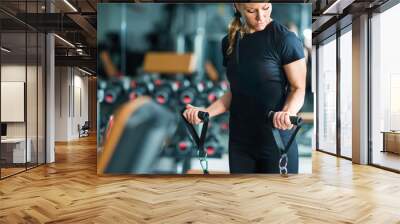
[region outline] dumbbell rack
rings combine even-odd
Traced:
[[[166,78],[158,75],[145,74],[134,79],[127,77],[121,77],[107,80],[99,80],[98,91],[98,95],[100,104],[99,129],[99,143],[103,143],[106,130],[110,123],[110,119],[119,106],[130,100],[134,100],[138,97],[144,95],[150,96],[159,104],[176,113],[178,120],[180,116],[180,111],[185,105],[189,103],[195,106],[206,107],[222,96],[227,89],[227,82],[225,81],[214,83],[208,80],[203,80],[195,82],[183,77]],[[181,122],[173,138],[168,145],[166,145],[161,155],[160,160],[168,160],[173,161],[170,172],[175,173],[185,173],[191,169],[191,160],[197,156],[193,145],[188,138],[187,133]],[[210,129],[206,139],[205,146],[208,152],[210,158],[221,158],[223,154],[227,152],[228,124],[227,120],[227,115],[223,115],[210,121]],[[226,145],[220,143],[222,142],[226,143]],[[168,171],[159,171],[164,172],[168,173]]]

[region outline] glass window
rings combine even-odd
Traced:
[[[4,177],[26,170],[26,163],[31,161],[30,141],[26,142],[26,120],[25,116],[26,80],[27,69],[26,62],[26,32],[17,32],[3,33],[1,34],[1,44],[2,48],[7,50],[1,50],[1,100],[1,121],[3,132],[1,142],[1,175]]]
[[[336,153],[336,81],[336,38],[332,37],[333,40],[319,46],[318,51],[318,106],[318,145],[319,149],[328,152],[332,153]]]
[[[397,5],[382,13],[374,15],[371,20],[372,32],[372,44],[371,55],[372,63],[371,86],[372,97],[371,98],[371,116],[372,123],[371,127],[372,141],[372,163],[393,169],[400,170],[400,102],[399,98],[400,94],[400,68],[398,58],[398,54],[400,51],[400,45],[397,43],[400,38],[400,33],[392,27],[397,27],[400,20],[400,5]]]
[[[0,12],[0,38],[1,54],[0,61],[1,73],[0,77],[1,85],[1,100],[0,98],[1,124],[0,165],[0,179],[36,166],[45,162],[45,89],[45,77],[44,73],[45,57],[45,35],[37,30]],[[19,9],[20,16],[24,13],[39,13],[44,11],[44,1],[24,2],[10,2],[3,5],[15,9]]]
[[[351,30],[341,35],[340,40],[340,104],[340,117],[341,137],[340,135],[341,143],[341,155],[350,158],[352,157],[352,93],[352,34]]]

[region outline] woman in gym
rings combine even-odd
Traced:
[[[234,3],[235,16],[229,27],[228,34],[222,40],[223,63],[227,70],[227,77],[230,84],[230,90],[219,99],[205,109],[187,105],[183,114],[190,123],[198,125],[201,121],[197,115],[199,111],[209,112],[210,117],[216,116],[227,111],[230,111],[229,128],[229,167],[231,173],[279,173],[279,164],[280,154],[272,135],[272,125],[279,130],[282,140],[286,145],[289,140],[293,126],[290,121],[289,116],[297,114],[303,105],[305,93],[306,77],[306,67],[302,44],[295,34],[270,17],[272,8],[271,3]],[[288,173],[298,173],[298,147],[294,141],[288,153]],[[267,115],[268,111],[276,111],[272,123],[267,121]]]

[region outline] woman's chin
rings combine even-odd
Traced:
[[[257,31],[261,31],[265,29],[266,26],[265,25],[263,26],[257,26],[255,30]]]

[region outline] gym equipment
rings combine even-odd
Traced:
[[[144,61],[143,70],[148,73],[154,73],[174,75],[178,73],[187,74],[191,74],[196,71],[196,59],[194,53],[189,53],[181,54],[174,52],[148,52],[145,56]]]
[[[154,84],[149,80],[132,80],[130,83],[131,91],[130,89],[129,98],[130,100],[134,100],[139,97],[142,96],[147,95],[151,95],[154,90]]]
[[[211,104],[221,97],[222,96],[224,95],[224,91],[223,90],[219,85],[216,85],[214,86],[210,89],[207,91],[207,99],[209,104]]]
[[[208,127],[209,117],[209,113],[201,111],[198,112],[198,118],[202,120],[203,124],[200,137],[198,135],[196,131],[193,126],[189,123],[183,115],[184,109],[181,114],[182,119],[183,118],[185,125],[197,147],[197,156],[200,162],[203,172],[203,174],[209,174],[207,157],[208,153],[206,149],[204,147],[205,140]]]
[[[169,105],[167,106],[173,107],[175,97],[178,87],[177,83],[173,82],[174,81],[156,79],[154,82],[156,87],[154,92],[153,97],[157,103],[164,105]]]
[[[271,123],[273,136],[277,146],[280,154],[279,167],[280,172],[281,176],[287,177],[288,175],[287,167],[288,161],[287,153],[289,150],[297,134],[300,129],[303,122],[302,118],[297,116],[290,116],[290,120],[293,125],[296,125],[296,128],[294,132],[291,136],[286,146],[284,145],[280,135],[279,130],[274,127],[273,124],[273,118],[275,113],[274,111],[270,111],[267,116],[268,119]]]
[[[181,105],[192,104],[194,104],[193,103],[198,95],[196,89],[190,86],[188,87],[187,87],[182,90],[181,91],[179,95],[179,101]]]
[[[172,113],[175,119],[179,120],[180,112],[179,108],[187,104],[191,104],[197,107],[205,107],[211,103],[207,98],[209,93],[219,92],[224,91],[224,87],[223,82],[213,82],[209,80],[193,80],[193,78],[184,75],[170,76],[162,74],[142,72],[142,74],[133,78],[125,76],[109,78],[106,80],[99,80],[98,91],[99,102],[101,107],[101,113],[98,118],[99,122],[98,139],[100,149],[105,147],[113,134],[114,130],[119,125],[116,125],[120,111],[130,102],[135,102],[145,96],[154,99],[153,103]],[[187,134],[187,127],[179,122],[179,127],[168,142],[163,146],[155,160],[159,162],[150,168],[154,170],[149,170],[143,173],[155,173],[159,172],[164,173],[185,173],[190,170],[192,158],[198,157],[203,168],[208,171],[207,157],[217,158],[221,158],[228,146],[220,143],[225,142],[228,132],[228,127],[227,120],[221,116],[208,123],[208,136],[203,142],[202,151],[194,150],[198,147]],[[118,167],[105,170],[102,173],[113,173]],[[117,173],[128,173],[128,171],[120,171],[116,170]],[[125,135],[125,130],[119,134]],[[131,146],[133,147],[131,143],[124,143]],[[170,161],[168,164],[164,161]],[[208,152],[206,156],[204,152]]]
[[[122,87],[118,85],[114,85],[110,88],[107,88],[105,91],[104,98],[104,102],[109,103],[107,104],[112,104],[116,102],[118,98],[122,91]]]
[[[98,86],[97,99],[99,103],[102,103],[104,101],[104,97],[105,93],[104,93],[107,86],[107,82],[103,80],[100,80],[99,78],[98,82]]]
[[[127,98],[126,97],[126,93],[130,88],[130,79],[125,77],[121,77],[123,78],[110,78],[107,82],[103,81],[104,80],[99,81],[99,88],[104,91],[104,95],[101,96],[104,98],[99,101],[103,102],[109,105],[111,105],[116,106],[125,102]]]
[[[191,142],[187,139],[181,139],[181,140],[177,142],[176,147],[177,157],[180,157],[184,155],[190,155],[192,146],[193,146]]]
[[[222,156],[223,150],[220,143],[219,144],[217,137],[216,139],[216,135],[209,135],[206,140],[205,145],[205,149],[209,158],[221,158]]]
[[[112,127],[110,129],[109,136],[104,140],[105,144],[103,149],[98,158],[98,174],[105,174],[109,173],[116,174],[128,174],[153,173],[153,165],[159,156],[166,140],[172,137],[177,125],[177,121],[175,116],[172,112],[152,101],[150,97],[138,97],[135,101],[129,101],[121,106],[115,114]]]

